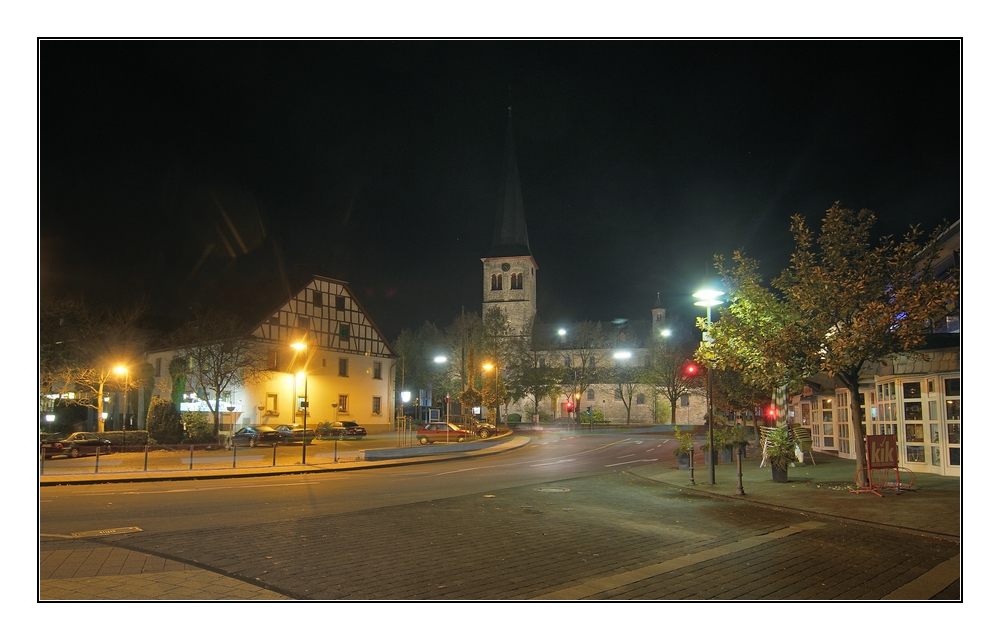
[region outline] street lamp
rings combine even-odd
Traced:
[[[488,363],[483,365],[483,369],[487,371],[495,368],[495,399],[496,403],[495,414],[495,426],[499,432],[499,412],[500,408],[499,387],[499,380],[500,370],[498,365]]]
[[[304,386],[303,414],[302,433],[302,441],[303,443],[301,464],[305,465],[306,461],[306,448],[307,442],[306,431],[308,407],[308,380],[306,371],[304,365],[301,375],[303,376]],[[297,342],[289,345],[298,352],[301,352],[307,348],[306,344],[302,342]],[[293,421],[295,416],[293,412]],[[293,397],[294,399],[294,390]]]
[[[128,404],[129,400],[128,395],[128,368],[122,365],[120,365],[114,368],[114,372],[120,375],[124,375],[125,382],[124,387],[123,394],[125,402],[123,418],[121,428],[124,432],[128,417]],[[124,443],[124,433],[123,435],[123,445]]]
[[[713,367],[711,359],[708,364],[708,422],[709,432],[708,436],[709,456],[708,466],[709,470],[709,484],[715,485],[714,446],[714,431],[713,426],[714,420],[713,395]],[[698,306],[705,306],[707,314],[707,321],[706,330],[703,335],[704,342],[710,344],[712,340],[710,335],[711,321],[711,307],[722,303],[718,298],[724,292],[708,289],[704,289],[697,292],[692,296],[698,299],[694,304]]]

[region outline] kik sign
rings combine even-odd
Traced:
[[[866,442],[868,458],[868,465],[870,469],[890,468],[894,468],[898,467],[898,448],[896,435],[870,435],[866,436]]]

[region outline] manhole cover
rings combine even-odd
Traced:
[[[567,488],[545,487],[540,488],[536,488],[535,491],[541,492],[554,493],[568,492],[571,490]]]

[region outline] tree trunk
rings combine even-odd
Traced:
[[[98,433],[103,433],[105,430],[104,405],[103,400],[103,392],[104,384],[102,380],[99,386],[99,392],[97,396],[97,419]]]
[[[859,389],[859,377],[857,373],[851,374],[839,374],[838,377],[848,389],[851,401],[851,414],[852,428],[856,449],[856,469],[860,470],[867,465],[866,455],[865,432],[861,403],[861,397]],[[867,486],[867,479],[866,474],[857,474],[862,477],[863,486]]]
[[[670,411],[671,413],[670,418],[670,422],[671,426],[676,426],[676,406],[677,400],[671,397],[670,404]]]

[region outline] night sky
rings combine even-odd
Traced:
[[[699,313],[690,294],[715,275],[712,255],[744,247],[772,277],[789,262],[789,216],[800,212],[816,225],[832,203],[875,210],[881,233],[900,235],[917,222],[927,231],[961,215],[961,42],[956,40],[820,41],[42,41],[39,46],[39,243],[41,295],[83,294],[98,304],[118,304],[144,296],[157,314],[176,312],[199,284],[245,272],[280,272],[300,266],[348,282],[388,338],[428,320],[442,328],[464,309],[481,312],[482,258],[490,247],[500,188],[508,105],[512,110],[529,243],[538,266],[538,312],[542,321],[647,319],[658,291],[669,312],[691,321]]]

